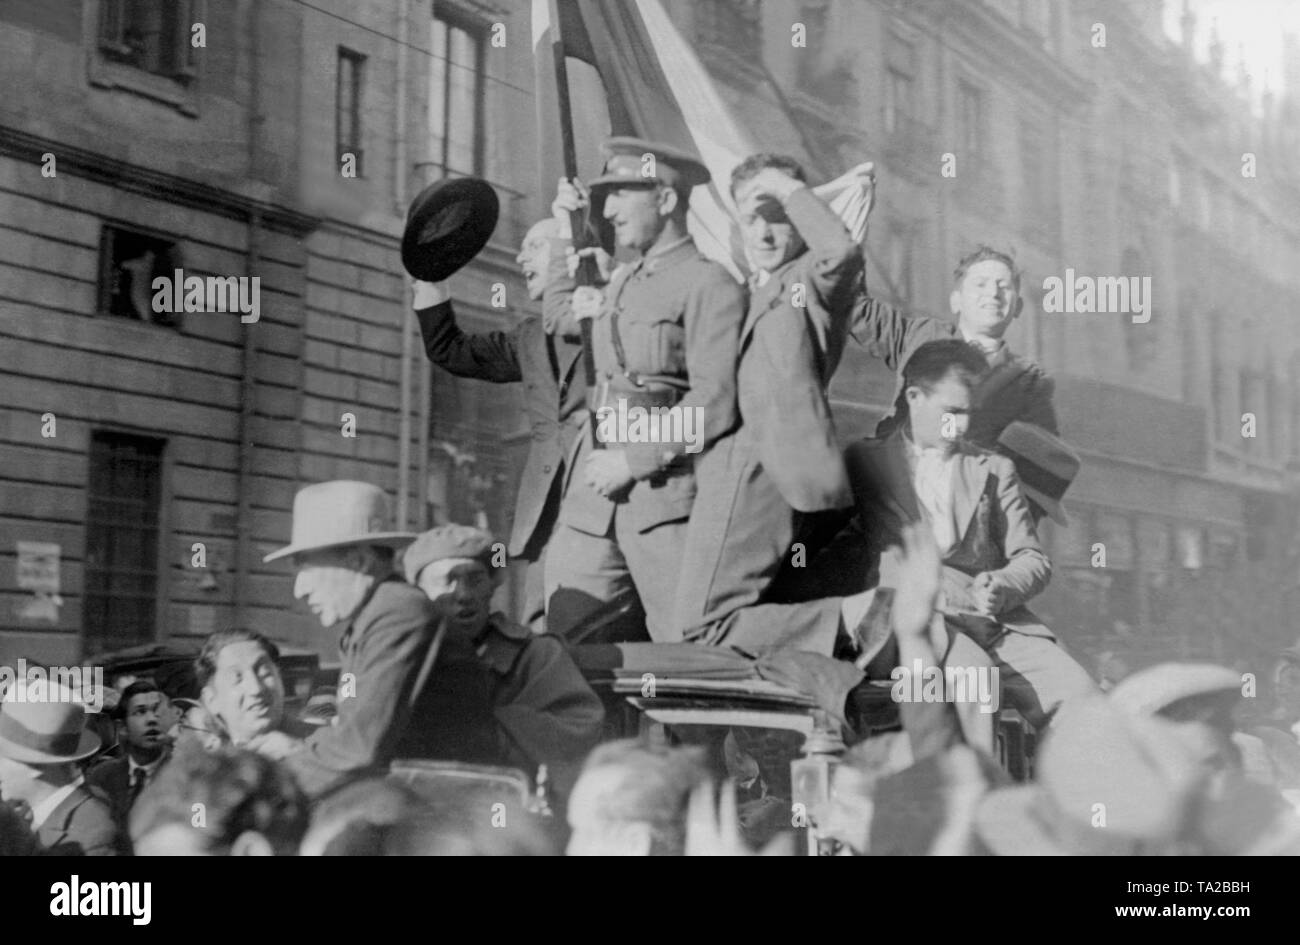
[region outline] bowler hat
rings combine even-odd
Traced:
[[[77,761],[89,757],[99,750],[101,742],[99,736],[87,729],[87,715],[84,707],[67,687],[55,682],[49,682],[39,690],[40,699],[32,698],[36,693],[36,686],[11,688],[0,708],[0,756],[23,763],[34,765],[58,764]]]
[[[291,539],[288,545],[264,557],[266,563],[303,552],[352,545],[373,544],[391,547],[401,546],[415,538],[415,533],[393,530],[387,501],[382,490],[374,485],[357,481],[338,480],[308,486],[299,490],[294,499]]]
[[[482,179],[468,177],[438,181],[424,189],[411,204],[402,240],[401,256],[404,267],[416,279],[434,282],[444,280],[467,263],[483,249],[494,231],[499,216],[499,200],[493,187]]]
[[[998,444],[1011,455],[1024,494],[1063,527],[1068,524],[1061,502],[1062,497],[1078,473],[1081,463],[1077,454],[1061,439],[1042,427],[1022,421],[1014,421],[1005,428],[998,439]]]
[[[605,143],[604,149],[607,159],[601,174],[590,182],[589,187],[594,192],[602,188],[642,184],[651,185],[658,184],[688,191],[694,187],[708,182],[711,176],[707,168],[697,156],[683,149],[662,143],[631,137],[612,137]]]

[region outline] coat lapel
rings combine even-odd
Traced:
[[[967,451],[964,447],[954,464],[953,505],[957,540],[963,542],[984,491],[990,472],[987,457],[982,453]]]
[[[863,440],[852,452],[854,469],[849,468],[860,511],[865,513],[864,502],[877,503],[904,522],[919,521],[921,517],[918,500],[911,482],[911,475],[904,450],[905,446],[901,433],[897,431],[884,440]]]

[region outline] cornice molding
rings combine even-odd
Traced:
[[[284,206],[187,178],[135,164],[61,141],[57,141],[0,123],[0,154],[37,166],[41,164],[41,155],[48,152],[57,155],[58,170],[123,191],[159,199],[244,222],[258,214],[263,227],[298,237],[304,236],[320,226],[320,219]]]

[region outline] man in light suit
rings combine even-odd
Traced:
[[[19,690],[10,690],[0,708],[0,801],[21,806],[31,814],[30,827],[34,834],[33,853],[58,856],[110,856],[118,854],[118,832],[108,800],[96,789],[88,786],[76,763],[93,755],[100,747],[99,737],[86,729],[86,711],[66,686],[50,681],[40,702],[21,698]]]
[[[853,444],[845,454],[858,510],[858,522],[872,560],[898,539],[905,524],[922,520],[931,527],[944,562],[944,591],[940,607],[950,628],[972,639],[1000,667],[1005,695],[1032,724],[1043,726],[1064,700],[1095,690],[1088,674],[1056,644],[1055,637],[1025,605],[1048,585],[1052,568],[1039,543],[1032,518],[1011,460],[965,442],[985,361],[979,352],[957,338],[921,344],[903,369],[905,416],[891,434]],[[890,585],[890,574],[880,573],[879,583]]]
[[[532,439],[520,480],[508,550],[511,556],[528,562],[522,622],[537,629],[543,613],[543,557],[557,518],[568,453],[585,415],[586,380],[577,366],[582,344],[568,307],[570,292],[556,283],[565,273],[565,249],[569,242],[568,221],[557,216],[535,224],[527,233],[516,261],[522,268],[530,300],[543,300],[543,315],[529,315],[511,329],[468,334],[458,325],[445,284],[416,281],[414,305],[429,360],[453,375],[500,384],[521,382]]]
[[[739,209],[746,248],[757,269],[741,334],[736,386],[741,424],[696,460],[698,492],[692,512],[682,564],[676,620],[688,641],[725,644],[730,630],[730,615],[763,599],[797,542],[809,542],[815,534],[820,514],[850,507],[852,500],[825,390],[841,356],[862,264],[861,252],[837,215],[807,188],[805,171],[790,157],[761,153],[749,157],[732,171],[731,190]]]
[[[896,657],[887,620],[889,597],[879,591],[898,587],[898,574],[885,550],[902,542],[907,524],[925,521],[934,532],[944,566],[944,592],[940,605],[951,637],[944,663],[969,667],[998,665],[1006,697],[1034,724],[1043,725],[1063,700],[1095,688],[1086,672],[1058,647],[1051,632],[1023,605],[1047,585],[1051,572],[1010,459],[961,442],[973,409],[974,389],[987,364],[979,351],[955,338],[921,345],[903,370],[906,423],[887,437],[864,440],[846,450],[845,462],[857,510],[852,522],[807,566],[836,591],[796,602],[760,603],[734,613],[728,643],[741,646],[777,643],[852,660],[877,679],[888,678]],[[991,749],[990,716],[967,704],[957,707],[969,742]]]

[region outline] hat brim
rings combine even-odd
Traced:
[[[416,279],[433,282],[445,280],[481,252],[491,237],[499,218],[499,200],[493,186],[478,178],[469,177],[440,181],[423,190],[411,204],[402,239],[401,254],[403,266]]]
[[[609,189],[619,187],[631,187],[650,188],[658,186],[671,186],[657,178],[614,175],[603,175],[592,180],[588,185],[588,190]]]
[[[354,545],[379,545],[396,548],[409,543],[417,537],[417,533],[401,532],[384,532],[321,543],[310,543],[292,544],[266,555],[262,560],[267,563],[289,557],[300,553]]]
[[[1045,494],[1031,486],[1026,485],[1022,480],[1020,484],[1025,495],[1037,505],[1055,522],[1063,527],[1068,527],[1068,521],[1063,504],[1060,500],[1050,498]]]
[[[95,732],[85,729],[81,734],[76,750],[69,755],[54,755],[16,744],[0,736],[0,756],[22,763],[36,765],[50,765],[75,762],[90,757],[100,750],[101,740]]]

